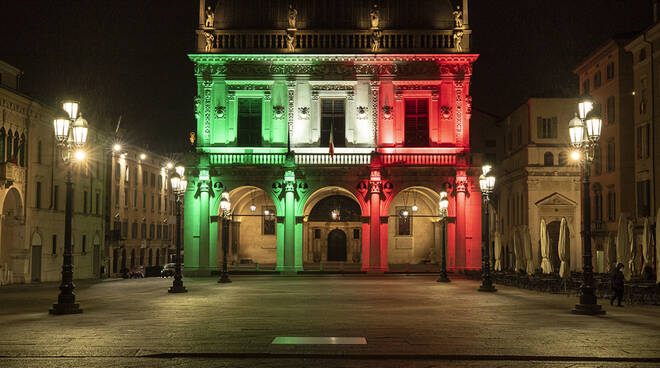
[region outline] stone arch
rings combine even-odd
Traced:
[[[304,200],[302,209],[303,223],[303,262],[314,263],[333,261],[328,259],[329,236],[334,231],[342,231],[345,236],[345,260],[341,256],[342,262],[360,264],[362,260],[362,243],[364,229],[361,218],[369,213],[364,201],[352,191],[340,186],[326,186],[309,193]],[[329,212],[327,205],[332,198],[345,203],[346,211],[351,211],[350,216],[346,212],[346,217],[333,220],[329,215],[326,220],[317,215],[310,217],[310,213],[320,211]],[[347,201],[353,202],[354,207],[350,208]],[[321,210],[319,206],[324,206]]]
[[[24,251],[24,239],[23,206],[23,198],[17,188],[11,187],[6,193],[2,202],[2,218],[0,228],[0,269],[0,284],[16,282],[25,282],[27,275],[28,259]]]
[[[277,238],[278,234],[277,223],[277,217],[283,215],[283,211],[278,208],[277,201],[271,195],[272,191],[268,191],[256,186],[247,185],[235,188],[228,192],[232,210],[232,221],[230,225],[228,258],[230,262],[248,264],[271,264],[276,263],[277,251]],[[221,259],[221,229],[218,225],[218,259]],[[220,210],[218,199],[218,211]]]
[[[438,241],[439,237],[437,233],[440,229],[437,223],[440,219],[439,214],[439,206],[440,196],[439,192],[425,186],[407,186],[393,195],[388,207],[388,263],[393,264],[416,264],[428,262],[436,262],[441,253],[439,249],[435,249],[441,245]]]

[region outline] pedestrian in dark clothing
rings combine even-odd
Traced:
[[[618,302],[617,306],[622,307],[622,301],[624,289],[624,275],[622,271],[624,265],[620,262],[616,267],[611,273],[611,279],[613,294],[610,299],[610,304],[613,305],[614,300],[617,298]]]

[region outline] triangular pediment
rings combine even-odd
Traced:
[[[576,206],[576,202],[573,201],[567,197],[557,192],[555,192],[541,199],[534,204],[537,206]]]

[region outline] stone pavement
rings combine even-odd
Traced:
[[[606,315],[597,317],[573,315],[570,311],[577,298],[498,286],[499,292],[492,294],[476,292],[478,282],[458,279],[449,284],[435,283],[436,276],[366,275],[274,276],[233,276],[232,284],[219,284],[212,278],[183,279],[190,293],[173,295],[166,292],[172,280],[159,279],[88,281],[78,283],[77,296],[84,311],[83,315],[51,316],[46,313],[58,294],[57,284],[16,285],[0,288],[0,366],[42,367],[67,366],[137,367],[141,366],[216,367],[387,367],[656,367],[660,366],[660,306],[611,307],[605,302]],[[271,345],[276,336],[321,336],[366,337],[367,345]]]

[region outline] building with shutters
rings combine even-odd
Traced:
[[[170,160],[166,157],[130,144],[122,144],[115,142],[111,152],[108,178],[109,206],[108,240],[110,249],[109,272],[111,276],[120,276],[125,268],[130,270],[138,266],[161,266],[170,261],[174,252],[176,229],[175,200],[170,187],[169,177],[172,171],[168,166]]]
[[[365,1],[343,0],[328,2],[301,0],[288,7],[279,1],[215,2],[200,0],[196,53],[190,55],[196,79],[195,115],[197,122],[196,151],[187,164],[188,188],[185,198],[185,274],[206,275],[217,270],[222,258],[219,202],[223,191],[228,191],[231,204],[228,262],[233,266],[292,272],[334,268],[370,272],[436,267],[440,259],[442,236],[439,220],[440,191],[449,192],[448,268],[458,271],[481,268],[481,197],[478,184],[481,160],[471,154],[470,135],[472,65],[479,56],[472,53],[467,0],[456,2],[419,1],[415,7],[402,0]]]
[[[523,234],[529,233],[532,245],[539,244],[541,219],[546,221],[550,242],[550,260],[555,272],[558,272],[560,262],[558,254],[559,229],[562,218],[566,218],[569,232],[569,263],[572,270],[582,270],[581,215],[581,176],[580,167],[569,157],[572,151],[568,130],[568,121],[573,117],[577,107],[577,98],[529,98],[526,102],[518,107],[500,122],[505,132],[504,147],[504,158],[497,168],[498,177],[496,203],[497,220],[489,228],[502,234],[502,253],[503,269],[514,269],[516,253],[514,247],[515,237],[520,244],[524,241]],[[532,246],[535,269],[540,268],[540,247]]]
[[[52,281],[60,281],[63,261],[66,188],[65,180],[66,172],[53,132],[53,117],[56,111],[54,107],[46,105],[21,92],[20,80],[22,73],[19,69],[0,61],[0,107],[2,114],[0,133],[0,202],[2,214],[0,225],[0,284]],[[74,279],[94,278],[100,275],[102,266],[107,259],[107,249],[105,245],[104,207],[106,163],[102,150],[90,150],[84,163],[73,163],[72,174],[73,190],[72,246]],[[107,134],[97,128],[95,122],[90,122],[88,141],[89,146],[104,146],[108,143]]]

